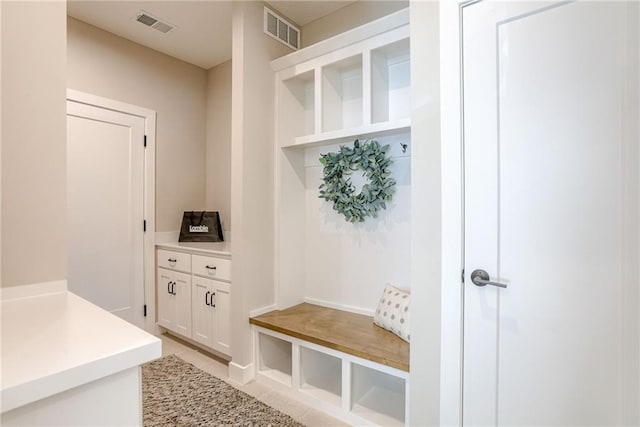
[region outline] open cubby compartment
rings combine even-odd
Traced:
[[[312,69],[285,80],[281,82],[279,102],[280,102],[281,118],[280,131],[287,142],[297,137],[314,134],[315,130],[315,70]]]
[[[405,425],[406,409],[406,379],[364,366],[352,362],[351,369],[351,412],[378,425]]]
[[[302,392],[312,396],[322,401],[328,402],[338,407],[341,407],[342,383],[342,359],[327,354],[319,352],[304,346],[300,346],[300,389]]]
[[[410,96],[411,89],[410,84],[410,61],[409,40],[408,38],[371,50],[371,110],[372,124],[409,118],[411,109]]]
[[[292,343],[263,333],[258,333],[258,344],[259,352],[258,369],[261,374],[265,375],[278,382],[290,386],[292,385]]]
[[[362,55],[359,54],[322,67],[322,131],[326,132],[357,127],[363,124],[363,65]]]

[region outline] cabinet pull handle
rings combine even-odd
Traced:
[[[211,270],[216,270],[216,266],[212,266],[206,265],[205,268]]]
[[[176,295],[175,286],[177,284],[176,282],[172,282],[172,293],[171,291],[172,295],[176,296],[174,295]]]
[[[213,297],[215,296],[215,292],[212,292],[211,294],[210,303],[211,307],[215,308],[215,303],[213,301]]]
[[[170,281],[169,280],[167,287],[167,291],[170,295],[171,293],[171,286],[172,282]]]
[[[177,261],[177,259],[174,259],[170,258],[169,257],[168,262],[172,263],[176,263]]]
[[[209,302],[209,298],[208,300],[210,292],[208,291],[207,290],[205,297],[205,304],[208,306],[212,305]]]

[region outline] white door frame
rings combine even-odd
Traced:
[[[144,217],[146,221],[146,232],[144,236],[144,303],[147,308],[145,323],[145,330],[150,333],[155,333],[155,227],[155,157],[156,135],[156,111],[118,101],[86,93],[71,89],[67,89],[67,101],[71,101],[136,116],[143,118],[145,122],[146,148],[144,154],[144,165],[145,169],[144,180]]]

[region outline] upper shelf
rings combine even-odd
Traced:
[[[322,145],[328,143],[340,143],[353,141],[355,139],[366,139],[404,131],[409,131],[411,126],[409,117],[395,120],[361,126],[316,134],[308,135],[295,138],[293,144],[283,144],[280,148],[307,147]]]
[[[402,12],[380,20],[379,32],[368,38],[338,47],[339,38],[331,39],[329,45],[334,47],[333,51],[318,50],[322,55],[314,56],[306,53],[300,57],[305,60],[296,64],[292,55],[285,61],[290,67],[278,69],[276,76],[278,120],[277,137],[279,147],[302,147],[357,138],[366,138],[410,129],[410,54],[408,14]]]

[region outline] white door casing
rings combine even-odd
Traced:
[[[67,159],[69,276],[68,283],[71,291],[142,328],[154,332],[155,299],[153,247],[154,243],[155,181],[154,155],[155,139],[155,113],[146,109],[68,89],[67,96],[67,118],[68,140]],[[148,232],[144,233],[143,224],[145,219]],[[145,303],[148,317],[144,317]]]
[[[638,423],[638,348],[639,198],[638,165],[638,2],[527,2],[477,2],[463,7],[463,91],[465,191],[463,418],[464,425],[606,425]],[[508,284],[506,289],[471,284],[470,274],[477,269],[487,270],[492,280]]]

